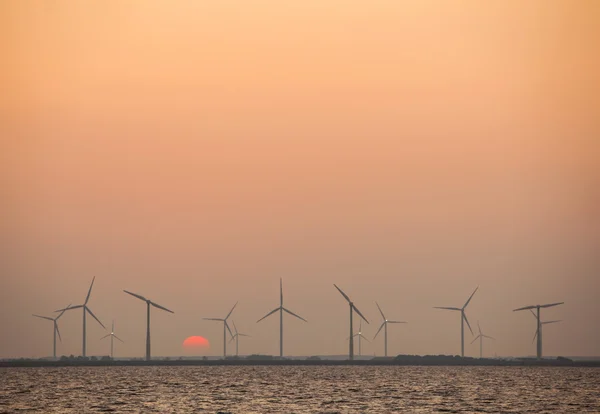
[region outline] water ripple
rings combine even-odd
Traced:
[[[555,412],[563,413],[600,412],[600,368],[508,367],[422,367],[314,366],[310,367],[278,366],[237,367],[233,366],[204,366],[200,367],[74,367],[52,368],[8,368],[0,370],[0,413],[26,412],[80,413],[84,412],[179,413],[214,412],[227,413],[345,413],[351,412],[372,413],[390,412],[491,413]]]

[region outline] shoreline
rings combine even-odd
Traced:
[[[367,360],[339,360],[323,359],[319,360],[313,359],[244,359],[238,358],[211,360],[154,360],[148,361],[140,360],[16,360],[0,361],[0,368],[81,367],[109,367],[114,366],[121,367],[128,366],[135,367],[154,366],[257,366],[470,366],[507,367],[511,366],[518,367],[600,367],[600,361],[594,360],[572,360],[564,358],[543,360],[529,359],[513,359],[507,360],[452,357],[399,357],[395,358],[375,358]]]

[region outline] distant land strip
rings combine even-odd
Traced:
[[[121,359],[117,360],[105,359],[73,359],[65,358],[57,360],[41,359],[16,359],[0,361],[0,368],[31,367],[90,367],[131,366],[135,367],[148,366],[501,366],[558,367],[600,367],[600,360],[573,360],[561,357],[554,359],[517,358],[513,359],[479,358],[452,356],[408,356],[403,355],[389,358],[377,357],[371,359],[355,360],[344,360],[322,359],[318,357],[310,357],[306,359],[294,359],[253,356],[242,358],[232,357],[225,359],[156,359],[149,361],[138,359]]]

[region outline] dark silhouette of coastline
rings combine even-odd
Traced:
[[[511,359],[483,358],[477,358],[441,355],[429,355],[425,356],[411,355],[399,355],[395,357],[375,357],[371,359],[343,360],[327,359],[315,356],[302,359],[291,359],[275,357],[268,355],[253,355],[246,357],[231,357],[224,359],[155,359],[148,361],[141,359],[122,359],[114,360],[109,357],[96,358],[64,357],[58,360],[38,359],[16,359],[0,361],[0,368],[15,367],[65,367],[88,366],[343,366],[347,365],[360,366],[514,366],[573,367],[600,367],[600,360],[576,360],[560,357],[554,359],[518,358]]]

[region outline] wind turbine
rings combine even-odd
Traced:
[[[375,339],[383,327],[384,329],[384,354],[386,358],[388,355],[387,348],[388,340],[387,329],[387,325],[388,323],[397,324],[403,324],[408,322],[400,321],[393,321],[387,320],[380,307],[376,301],[376,304],[383,319],[383,322],[378,330],[375,335],[373,339]]]
[[[70,306],[66,308],[55,311],[60,312],[67,310],[71,310],[79,308],[82,308],[83,312],[83,330],[82,351],[82,356],[85,357],[86,355],[86,313],[89,313],[105,330],[106,328],[102,323],[93,313],[87,305],[91,294],[92,288],[95,280],[95,276],[92,281],[85,300],[82,305]]]
[[[284,311],[293,316],[305,322],[307,322],[305,319],[285,308],[284,309],[283,302],[282,280],[280,277],[280,306],[271,311],[256,322],[258,323],[272,314],[278,311],[280,312],[280,358],[283,358],[283,313]]]
[[[64,313],[68,307],[64,309],[63,309],[58,316],[54,318],[33,314],[32,316],[48,320],[53,321],[53,358],[56,359],[56,338],[58,333],[59,340],[62,342],[61,336],[59,330],[57,321]]]
[[[359,356],[362,356],[361,349],[361,345],[362,339],[363,339],[370,343],[370,342],[362,333],[362,320],[359,320],[359,332],[355,334],[354,333],[354,337],[358,337],[358,348]],[[352,339],[350,337],[346,339],[348,340]]]
[[[350,337],[349,344],[349,360],[354,360],[354,345],[353,322],[353,310],[364,320],[369,324],[368,320],[366,319],[350,299],[338,286],[334,284],[334,286],[348,302],[350,311],[350,328],[349,339]]]
[[[223,336],[224,340],[223,343],[223,358],[226,358],[226,353],[227,341],[226,334],[228,330],[230,334],[233,338],[233,334],[227,322],[227,320],[237,305],[238,301],[232,308],[225,318],[203,318],[204,320],[221,321],[222,321],[224,325],[223,332]]]
[[[104,339],[110,336],[111,339],[110,344],[110,356],[112,360],[113,358],[113,348],[114,350],[113,343],[113,339],[116,339],[123,343],[125,342],[118,337],[116,335],[114,332],[114,319],[112,322],[111,332],[100,339]]]
[[[478,289],[478,286],[473,292],[462,308],[452,307],[435,307],[433,308],[440,309],[456,311],[461,311],[461,357],[464,357],[464,322],[467,322],[467,325],[473,336],[473,332],[471,328],[468,320],[465,313],[465,310],[474,295]]]
[[[557,306],[565,303],[563,302],[554,303],[541,305],[537,305],[527,306],[512,310],[514,311],[531,310],[536,309],[538,313],[534,314],[537,320],[537,328],[536,332],[537,336],[537,358],[540,359],[542,358],[542,335],[541,326],[542,324],[540,316],[540,308],[547,308]]]
[[[150,307],[151,305],[159,309],[166,311],[170,313],[174,313],[174,312],[138,294],[136,294],[126,290],[124,292],[137,298],[147,303],[147,324],[146,347],[146,354],[145,358],[147,362],[151,360],[151,346],[150,325]]]
[[[483,358],[483,338],[485,338],[495,340],[495,338],[483,334],[479,324],[479,322],[477,322],[478,329],[479,333],[477,337],[475,337],[471,343],[471,344],[475,342],[478,338],[480,342],[480,359]]]
[[[251,336],[243,333],[239,333],[236,326],[234,321],[232,319],[232,321],[234,328],[235,334],[231,337],[230,342],[234,340],[235,338],[236,342],[236,356],[240,355],[239,354],[239,337],[242,336],[246,337],[250,337]]]
[[[541,333],[543,325],[548,324],[557,323],[562,321],[560,320],[553,320],[551,321],[541,322],[535,333],[533,338],[532,343],[535,342],[536,338],[538,335],[538,328],[539,330],[540,334]],[[531,310],[532,315],[537,319],[537,317],[535,313]]]

